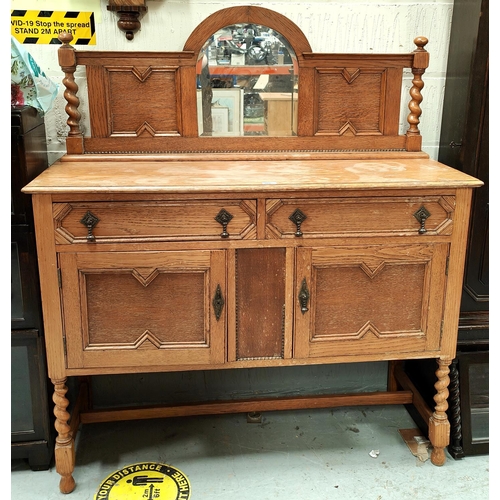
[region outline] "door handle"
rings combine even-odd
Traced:
[[[310,298],[310,294],[307,285],[306,279],[304,278],[302,282],[301,288],[298,295],[299,302],[301,306],[301,310],[302,314],[304,314],[309,310],[308,307],[308,302]]]

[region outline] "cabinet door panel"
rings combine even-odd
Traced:
[[[225,292],[225,251],[193,251],[189,252],[168,252],[68,253],[60,256],[68,367],[126,366],[135,367],[143,365],[188,365],[224,363],[225,310],[223,306],[216,314],[212,302],[219,288],[223,299]]]
[[[235,261],[236,291],[235,307],[236,319],[234,339],[236,352],[235,359],[239,360],[260,359],[279,359],[285,357],[285,345],[286,273],[286,248],[258,248],[256,249],[237,249]]]
[[[310,357],[376,354],[389,359],[392,353],[438,350],[439,346],[445,286],[444,279],[448,244],[423,244],[416,245],[345,247],[298,249],[297,267],[295,357]],[[299,294],[307,296],[306,302],[300,303]]]

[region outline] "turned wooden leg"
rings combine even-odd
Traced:
[[[449,373],[449,366],[452,360],[446,359],[438,359],[438,368],[436,374],[438,380],[434,386],[436,390],[436,394],[434,400],[436,404],[434,412],[429,420],[429,438],[433,446],[433,450],[431,454],[431,462],[435,465],[440,466],[444,464],[446,460],[444,449],[448,446],[450,437],[450,424],[447,417],[446,411],[448,407],[447,399],[449,394],[448,387],[450,382]]]
[[[69,493],[73,491],[75,487],[75,481],[72,475],[75,464],[75,449],[74,442],[70,427],[68,423],[70,415],[67,411],[69,402],[66,396],[68,389],[66,385],[66,378],[58,380],[51,380],[55,388],[53,396],[53,400],[55,404],[54,413],[56,419],[55,424],[55,428],[58,434],[55,440],[55,455],[56,469],[61,477],[59,488],[62,493]]]
[[[455,358],[450,367],[450,383],[449,390],[450,394],[449,399],[449,410],[448,412],[451,426],[450,435],[450,440],[449,453],[456,459],[462,459],[465,455],[462,446],[461,408],[460,403],[460,393],[459,372],[457,367],[459,359]]]

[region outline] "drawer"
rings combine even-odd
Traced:
[[[401,197],[332,198],[298,199],[269,199],[266,203],[266,239],[294,238],[319,238],[339,236],[416,235],[450,235],[452,231],[455,196],[435,196]],[[419,213],[424,213],[423,221]]]
[[[256,200],[215,200],[213,201],[187,201],[177,202],[171,201],[131,202],[79,202],[57,203],[53,204],[53,213],[55,224],[56,240],[58,244],[94,242],[145,242],[150,241],[256,239]]]

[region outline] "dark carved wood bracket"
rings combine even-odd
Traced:
[[[139,18],[140,14],[146,12],[147,8],[145,5],[146,0],[110,0],[106,10],[116,12],[119,17],[117,24],[120,30],[124,32],[128,40],[133,40],[135,33],[140,29],[141,25]]]

